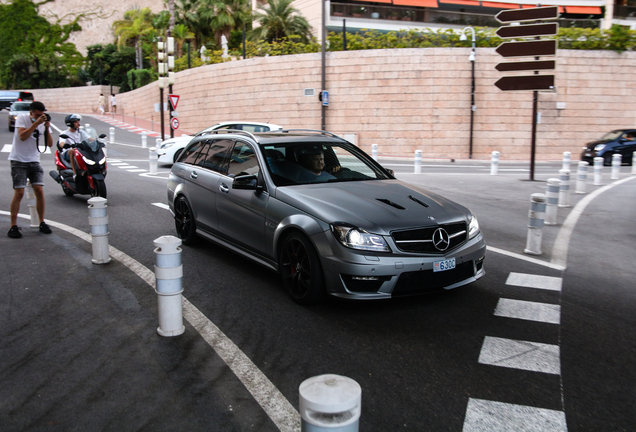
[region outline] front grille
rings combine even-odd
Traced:
[[[393,296],[420,294],[441,291],[444,287],[452,285],[474,276],[474,268],[472,260],[458,265],[455,269],[441,272],[433,272],[432,270],[411,272],[402,273],[395,286],[392,293]]]
[[[464,243],[467,239],[467,230],[465,222],[460,222],[436,226],[400,231],[395,231],[391,233],[392,237],[395,242],[398,249],[404,252],[409,252],[433,254],[441,254],[446,253]],[[450,237],[450,244],[445,250],[441,251],[436,248],[433,242],[433,235],[438,228],[444,228]]]

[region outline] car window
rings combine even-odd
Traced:
[[[204,140],[198,140],[200,141],[193,142],[185,148],[180,158],[179,157],[179,162],[190,164],[195,164],[197,157],[200,153],[201,148],[204,146],[205,142]]]
[[[224,174],[227,172],[228,158],[229,153],[235,141],[226,139],[206,140],[206,148],[201,150],[200,154],[197,158],[195,164]]]
[[[266,126],[255,125],[249,124],[240,124],[242,125],[237,125],[240,129],[241,130],[252,133],[267,132],[271,129],[270,128]]]
[[[239,141],[235,145],[229,160],[228,175],[232,177],[240,175],[255,175],[259,173],[259,166],[257,158],[253,148],[247,144]]]
[[[263,153],[265,157],[268,169],[276,185],[281,186],[327,182],[357,181],[387,179],[391,178],[379,165],[353,145],[344,143],[289,143],[278,145],[263,145]]]
[[[16,102],[11,105],[11,110],[14,111],[29,111],[30,109],[30,103],[20,102]]]

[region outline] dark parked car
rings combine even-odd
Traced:
[[[0,91],[0,109],[8,109],[13,102],[20,101],[33,101],[33,94],[29,92],[13,91]]]
[[[617,153],[622,155],[622,163],[632,165],[633,152],[636,151],[636,129],[620,129],[614,130],[606,134],[599,140],[588,143],[583,149],[581,156],[581,161],[586,161],[592,165],[594,157],[602,157],[604,160],[604,165],[607,166],[611,165],[613,154]]]
[[[30,111],[30,106],[31,102],[14,102],[9,109],[8,121],[8,125],[9,131],[14,131],[15,126],[15,122],[18,115],[23,114],[28,114]]]
[[[241,131],[211,131],[193,138],[173,166],[168,181],[168,202],[175,219],[177,234],[187,246],[200,236],[228,248],[280,273],[284,286],[296,303],[307,304],[318,301],[326,295],[356,299],[377,299],[447,290],[473,282],[485,274],[483,265],[486,246],[475,215],[466,208],[443,197],[395,179],[391,173],[354,145],[328,132],[290,130],[253,134]]]

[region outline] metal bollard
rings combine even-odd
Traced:
[[[565,151],[567,152],[563,152],[563,158],[562,165],[562,169],[566,169],[568,170],[570,169],[571,157],[571,152]]]
[[[632,165],[631,174],[636,174],[636,151],[632,153],[632,162],[631,160]]]
[[[377,161],[378,153],[378,144],[372,144],[372,158]]]
[[[143,148],[147,148],[147,135],[146,131],[142,131],[141,136],[141,147]]]
[[[570,207],[570,170],[563,170],[563,169],[559,171],[560,177],[559,202],[558,207]]]
[[[110,127],[109,130],[109,143],[112,144],[115,142],[115,129],[114,127]]]
[[[157,329],[158,334],[165,337],[177,336],[183,334],[185,330],[183,323],[182,310],[182,296],[183,290],[182,286],[183,268],[181,261],[181,247],[182,242],[179,238],[172,236],[163,236],[154,240],[153,244],[155,247],[154,251],[156,255],[155,275],[156,283],[156,292],[158,296],[158,310],[159,326]]]
[[[577,176],[576,186],[575,193],[580,194],[585,194],[586,192],[587,170],[589,163],[584,161],[580,161],[578,165]]]
[[[415,152],[414,165],[414,173],[417,174],[421,173],[422,155],[422,151],[420,150],[416,150]]]
[[[91,229],[93,257],[92,264],[107,264],[111,259],[109,256],[108,227],[107,204],[107,199],[100,197],[93,197],[88,200],[89,218],[89,224]]]
[[[602,185],[602,175],[604,159],[601,157],[597,157],[595,158],[594,159],[594,180],[593,184],[596,185]]]
[[[615,153],[612,157],[611,179],[615,180],[620,178],[620,169],[622,162],[622,155],[619,153]]]
[[[30,218],[30,227],[33,228],[39,227],[39,218],[37,212],[36,201],[34,192],[31,183],[29,179],[27,179],[26,192],[27,203],[29,208]]]
[[[157,148],[153,147],[152,146],[149,150],[149,174],[157,174],[157,165],[158,159]]]
[[[327,374],[310,378],[302,382],[299,388],[299,407],[301,418],[301,432],[358,432],[361,412],[361,387],[355,380],[343,376]]]
[[[547,198],[545,220],[545,225],[557,225],[557,212],[559,199],[560,185],[560,180],[556,178],[550,178],[547,182],[547,192],[546,194]]]
[[[536,193],[531,195],[527,239],[526,247],[524,250],[525,253],[533,255],[541,255],[542,231],[544,224],[546,205],[546,194]]]
[[[497,175],[498,171],[499,161],[500,152],[496,151],[493,151],[491,155],[491,166],[490,175]]]

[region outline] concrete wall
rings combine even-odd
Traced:
[[[330,105],[327,109],[326,121],[327,129],[337,134],[356,133],[358,145],[369,152],[373,143],[378,144],[380,154],[412,156],[415,150],[422,149],[425,157],[467,158],[469,153],[471,68],[468,48],[422,48],[336,52],[327,54],[327,88],[330,92]],[[271,122],[290,128],[321,128],[321,108],[317,98],[304,96],[304,89],[314,89],[318,94],[321,86],[320,53],[291,56],[256,58],[197,68],[178,73],[173,92],[181,97],[178,108],[181,129],[196,131],[221,120],[250,120]],[[636,127],[636,111],[633,102],[636,96],[636,52],[619,54],[608,51],[560,50],[557,57],[556,93],[539,93],[539,109],[541,117],[537,135],[537,159],[560,159],[564,151],[571,151],[576,158],[583,144],[614,128]],[[503,59],[490,48],[478,48],[476,64],[476,110],[474,120],[473,154],[475,158],[488,158],[493,149],[500,151],[502,159],[528,159],[530,155],[532,111],[532,92],[502,92],[493,85],[502,75],[493,68]],[[81,105],[89,112],[96,108],[100,87],[72,89],[37,90],[33,93],[49,106],[62,111],[77,111]],[[159,100],[159,90],[154,83],[141,89],[118,95],[118,114],[123,107],[125,113],[159,121],[154,105]]]

